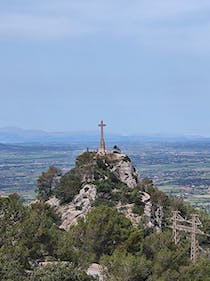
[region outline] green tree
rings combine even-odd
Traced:
[[[0,280],[3,281],[21,281],[25,280],[23,278],[25,274],[25,270],[28,266],[28,259],[27,261],[28,252],[27,248],[21,245],[17,245],[7,244],[0,248]]]
[[[121,214],[114,208],[103,205],[95,208],[90,211],[85,220],[80,220],[77,226],[72,229],[76,241],[76,245],[84,251],[95,255],[97,261],[101,255],[106,254],[111,255],[115,248],[121,243],[125,242],[128,238],[132,230],[132,226],[130,221]]]
[[[73,169],[71,170],[63,176],[61,178],[59,185],[54,189],[53,193],[59,200],[60,198],[61,203],[67,203],[73,200],[74,196],[79,193],[80,190],[82,186],[82,183],[80,177],[77,175],[76,170],[77,169]]]
[[[137,281],[139,280],[144,281],[148,280],[149,275],[150,277],[151,271],[152,263],[143,256],[135,256],[119,249],[114,252],[112,256],[103,256],[101,260],[101,264],[105,265],[105,272],[106,280],[109,281]]]
[[[52,265],[48,265],[48,266],[35,269],[31,275],[27,280],[28,281],[78,281],[93,281],[94,279],[89,276],[83,271],[80,269],[74,267],[73,265],[69,264],[59,263],[61,264]]]
[[[56,256],[59,260],[65,261],[69,261],[73,263],[78,265],[81,260],[80,253],[79,249],[75,247],[74,242],[74,238],[71,231],[62,231],[60,234],[58,241],[58,245],[57,249]]]
[[[21,224],[27,216],[28,214],[27,208],[22,204],[22,200],[17,194],[13,194],[5,198],[0,198],[0,247],[7,244],[8,243],[12,241],[10,240],[17,240],[20,233],[19,229],[21,225]]]
[[[21,235],[22,242],[29,250],[29,257],[32,259],[38,259],[42,258],[43,259],[47,256],[54,256],[57,250],[58,245],[58,241],[60,234],[61,230],[58,229],[58,225],[60,221],[59,217],[52,208],[48,205],[41,202],[32,204],[29,208],[29,214],[27,218],[23,221]]]
[[[61,171],[60,169],[53,166],[50,166],[47,172],[43,172],[37,181],[37,190],[36,188],[37,198],[40,200],[44,201],[48,200],[52,193],[52,188],[53,190],[54,185],[56,185],[56,178],[61,175]]]
[[[182,278],[179,280],[184,281],[210,281],[210,260],[208,259],[201,259],[197,264],[188,266],[189,267],[183,267],[181,270],[181,274]]]

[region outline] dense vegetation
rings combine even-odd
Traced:
[[[49,199],[53,192],[53,186],[54,188],[57,184],[57,177],[61,176],[61,171],[59,168],[52,166],[50,167],[49,167],[48,171],[42,173],[38,179],[37,182],[37,188],[36,190],[37,194],[37,198],[42,201],[45,201]]]
[[[0,197],[0,281],[90,281],[94,279],[86,274],[86,270],[91,263],[96,262],[104,266],[104,281],[210,281],[209,238],[203,235],[200,239],[200,244],[207,252],[201,255],[197,263],[193,265],[189,259],[190,243],[187,236],[183,236],[179,244],[175,245],[172,238],[171,223],[170,219],[172,210],[179,210],[182,216],[190,219],[190,215],[194,212],[198,213],[203,223],[205,232],[210,234],[210,218],[203,212],[194,209],[179,199],[168,196],[158,190],[149,179],[142,180],[134,189],[130,189],[123,183],[107,167],[112,164],[109,158],[102,159],[94,154],[87,152],[77,158],[76,167],[56,181],[62,172],[57,168],[51,167],[38,178],[37,190],[39,201],[26,206],[19,196],[15,194],[11,195],[7,198]],[[59,226],[61,222],[59,216],[54,209],[44,202],[51,196],[55,195],[64,203],[70,202],[82,187],[84,182],[90,182],[95,184],[97,189],[97,198],[92,209],[87,215],[85,219],[78,220],[78,224],[73,226],[67,231],[61,230]],[[144,219],[144,205],[140,197],[145,191],[150,194],[152,216],[155,217],[157,209],[161,207],[164,214],[162,224],[162,231],[157,233],[155,222],[152,228],[145,226]],[[117,210],[116,205],[120,202],[124,205],[128,204],[133,205],[133,211],[142,217],[141,222],[134,227],[129,219]]]
[[[188,239],[183,239],[181,243],[176,245],[172,242],[172,231],[164,227],[162,233],[157,233],[143,226],[133,227],[130,221],[121,214],[113,207],[103,205],[93,208],[85,220],[80,220],[78,224],[66,232],[59,229],[60,218],[49,206],[41,202],[25,206],[17,195],[12,195],[7,198],[0,198],[0,280],[15,281],[46,281],[54,280],[87,281],[92,279],[86,275],[85,270],[90,263],[97,262],[105,266],[106,281],[137,281],[141,280],[168,281],[174,280],[187,281],[191,280],[200,281],[210,280],[210,259],[206,256],[202,256],[196,265],[192,265],[189,257],[190,245]],[[181,211],[183,215],[189,215],[190,207],[178,200],[173,200],[158,191],[147,180],[143,183],[145,189],[151,188],[153,200],[162,200],[165,209],[169,209],[169,202]],[[200,214],[205,224],[205,229],[209,231],[209,218],[204,214]],[[38,266],[40,261],[52,261],[46,266],[42,267]],[[205,245],[209,242],[204,237],[201,242]],[[56,267],[52,264],[57,260]]]
[[[90,280],[78,265],[77,255],[68,237],[68,234],[62,231],[58,227],[60,219],[51,207],[41,202],[32,204],[29,206],[24,206],[19,196],[14,194],[6,198],[0,198],[0,280],[10,281],[41,280],[51,280],[57,276],[70,276],[62,279],[55,279],[58,280],[70,280],[75,281],[84,280]],[[48,267],[39,269],[38,264],[41,261],[50,260],[48,261],[62,260],[60,259],[72,262],[66,266],[61,266],[55,270],[53,267]],[[80,278],[77,276],[84,276]]]

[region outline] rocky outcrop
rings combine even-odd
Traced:
[[[161,232],[162,230],[163,218],[164,214],[163,211],[163,207],[159,205],[158,205],[156,210],[155,213],[155,220],[156,224],[155,228],[157,232]]]
[[[87,273],[88,275],[93,277],[97,279],[95,280],[102,281],[104,280],[103,270],[104,272],[104,267],[101,265],[96,263],[92,263],[94,264],[91,264],[87,270]]]
[[[133,223],[131,224],[135,227],[138,227],[141,221],[141,216],[138,216],[140,215],[134,213],[133,210],[134,204],[128,204],[122,205],[120,201],[117,206],[116,205],[118,211],[121,213]]]
[[[95,201],[96,197],[96,189],[95,185],[91,184],[85,184],[83,188],[80,190],[79,194],[75,196],[74,200],[68,204],[65,204],[61,205],[59,200],[57,198],[53,197],[49,200],[46,202],[50,205],[56,208],[56,209],[61,215],[61,220],[62,222],[60,226],[61,229],[68,230],[70,226],[77,223],[78,218],[80,218],[85,217],[85,216],[91,208],[93,202]]]
[[[124,154],[120,153],[109,152],[104,155],[97,154],[96,152],[86,152],[77,157],[76,166],[73,172],[80,178],[82,186],[78,194],[76,194],[71,202],[66,204],[61,204],[59,200],[54,197],[47,201],[48,205],[54,206],[61,215],[61,222],[60,228],[68,230],[70,226],[76,224],[78,219],[86,216],[86,215],[93,205],[95,200],[98,198],[106,199],[107,194],[104,190],[97,193],[97,185],[104,180],[106,181],[109,178],[117,177],[118,181],[114,183],[112,188],[114,189],[115,184],[124,183],[131,189],[135,187],[139,181],[138,173],[128,157]],[[128,204],[123,207],[119,201],[118,207],[132,222],[134,225],[138,225],[140,220],[138,215],[137,215],[132,212],[133,208],[133,204]],[[69,188],[73,188],[70,185]],[[120,192],[119,188],[117,192]],[[104,195],[104,198],[100,197]]]
[[[139,176],[138,173],[135,168],[132,164],[129,158],[124,154],[116,154],[115,158],[116,157],[118,161],[115,162],[115,164],[111,170],[118,178],[130,188],[134,188],[137,184],[139,180]]]
[[[150,228],[154,226],[153,222],[152,221],[152,204],[150,199],[150,195],[148,193],[144,192],[142,192],[142,201],[144,204],[144,213],[146,220],[146,226]]]

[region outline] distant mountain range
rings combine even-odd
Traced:
[[[82,143],[94,143],[98,142],[99,138],[99,132],[49,132],[38,130],[27,130],[14,127],[7,127],[3,128],[0,128],[0,143],[3,144],[33,143],[59,143],[63,144]],[[210,141],[210,138],[207,138],[199,136],[194,136],[172,135],[163,135],[159,134],[153,135],[121,135],[106,133],[106,140],[109,141],[118,143],[125,142],[141,142],[166,141],[199,141]]]

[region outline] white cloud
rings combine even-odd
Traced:
[[[73,36],[82,36],[85,34],[94,34],[106,32],[115,36],[127,36],[147,46],[151,46],[155,45],[158,48],[174,49],[184,48],[199,52],[201,50],[206,51],[210,50],[210,41],[209,37],[210,23],[210,18],[208,16],[210,9],[210,1],[202,0],[134,0],[133,1],[117,0],[55,0],[17,1],[13,0],[10,4],[0,4],[0,34],[2,38],[17,37],[35,39],[58,39]]]

